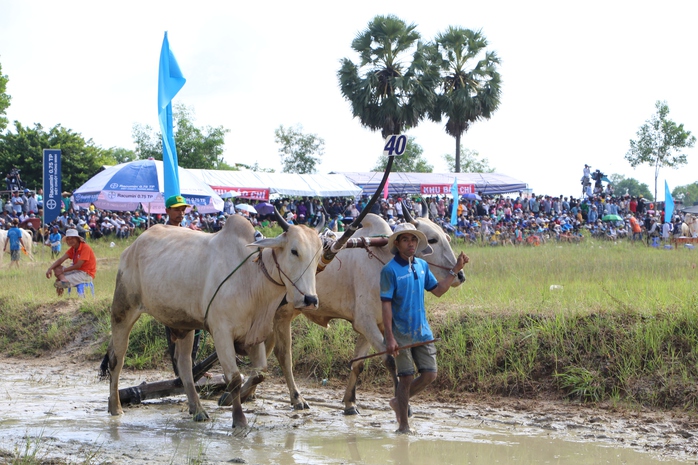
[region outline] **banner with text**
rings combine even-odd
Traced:
[[[57,149],[43,149],[43,223],[46,224],[50,223],[58,217],[61,213],[62,204],[61,165],[61,150]]]
[[[227,192],[233,192],[234,197],[241,198],[259,200],[265,200],[265,201],[269,199],[270,190],[263,188],[235,188],[224,186],[209,186],[219,195],[225,194]]]
[[[451,195],[452,185],[448,184],[422,184],[420,187],[420,191],[422,195]],[[462,195],[470,193],[476,193],[476,184],[458,184],[458,194]]]

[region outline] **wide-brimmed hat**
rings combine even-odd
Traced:
[[[64,239],[69,237],[73,237],[78,238],[81,242],[85,242],[85,240],[79,235],[77,230],[75,229],[68,229],[66,232]]]
[[[165,208],[175,208],[183,206],[190,207],[191,207],[182,196],[178,195],[174,195],[167,198],[165,206],[167,207]]]
[[[405,234],[411,234],[419,239],[417,249],[422,255],[429,255],[434,252],[427,240],[426,235],[422,232],[416,229],[414,225],[410,223],[401,223],[396,226],[393,233],[388,240],[388,246],[391,253],[396,255],[397,251],[395,243],[400,235]]]

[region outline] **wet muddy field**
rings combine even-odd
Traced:
[[[250,427],[232,430],[231,409],[218,406],[215,399],[203,401],[212,421],[194,424],[189,415],[184,396],[168,397],[125,408],[125,415],[112,418],[107,412],[108,383],[97,378],[97,367],[67,357],[44,360],[0,359],[0,464],[16,457],[31,456],[51,463],[178,464],[209,463],[285,464],[517,464],[694,464],[698,447],[698,421],[676,413],[622,412],[564,404],[503,399],[459,405],[422,401],[413,402],[412,435],[397,435],[394,414],[388,407],[388,393],[359,392],[362,415],[349,417],[342,415],[340,389],[316,385],[300,386],[312,409],[299,412],[291,411],[286,389],[279,380],[266,381],[259,387],[257,399],[244,405]],[[168,378],[169,372],[123,372],[120,388]]]

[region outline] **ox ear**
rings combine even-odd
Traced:
[[[277,248],[285,245],[287,239],[285,234],[282,234],[274,238],[266,238],[262,239],[250,244],[247,244],[247,247],[270,248]]]

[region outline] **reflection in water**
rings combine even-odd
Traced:
[[[611,441],[594,443],[585,441],[564,429],[554,430],[491,421],[481,418],[456,418],[447,411],[428,411],[412,420],[413,435],[396,435],[394,415],[383,405],[376,404],[377,411],[364,407],[362,416],[344,417],[339,410],[316,405],[311,410],[298,413],[290,410],[283,394],[277,399],[265,399],[261,395],[253,405],[247,406],[251,429],[230,429],[230,409],[218,407],[214,401],[204,401],[212,419],[205,423],[194,423],[188,413],[184,398],[166,399],[128,408],[122,417],[112,417],[106,412],[108,384],[92,381],[88,374],[64,376],[67,367],[27,379],[20,373],[0,378],[0,447],[10,451],[22,446],[27,437],[42,437],[43,454],[80,462],[93,452],[97,462],[108,461],[121,464],[215,462],[242,461],[252,464],[333,464],[346,463],[372,465],[394,464],[399,465],[432,463],[445,464],[578,464],[627,463],[637,465],[683,463],[676,461],[661,461]],[[144,380],[131,373],[122,385],[137,384]]]

